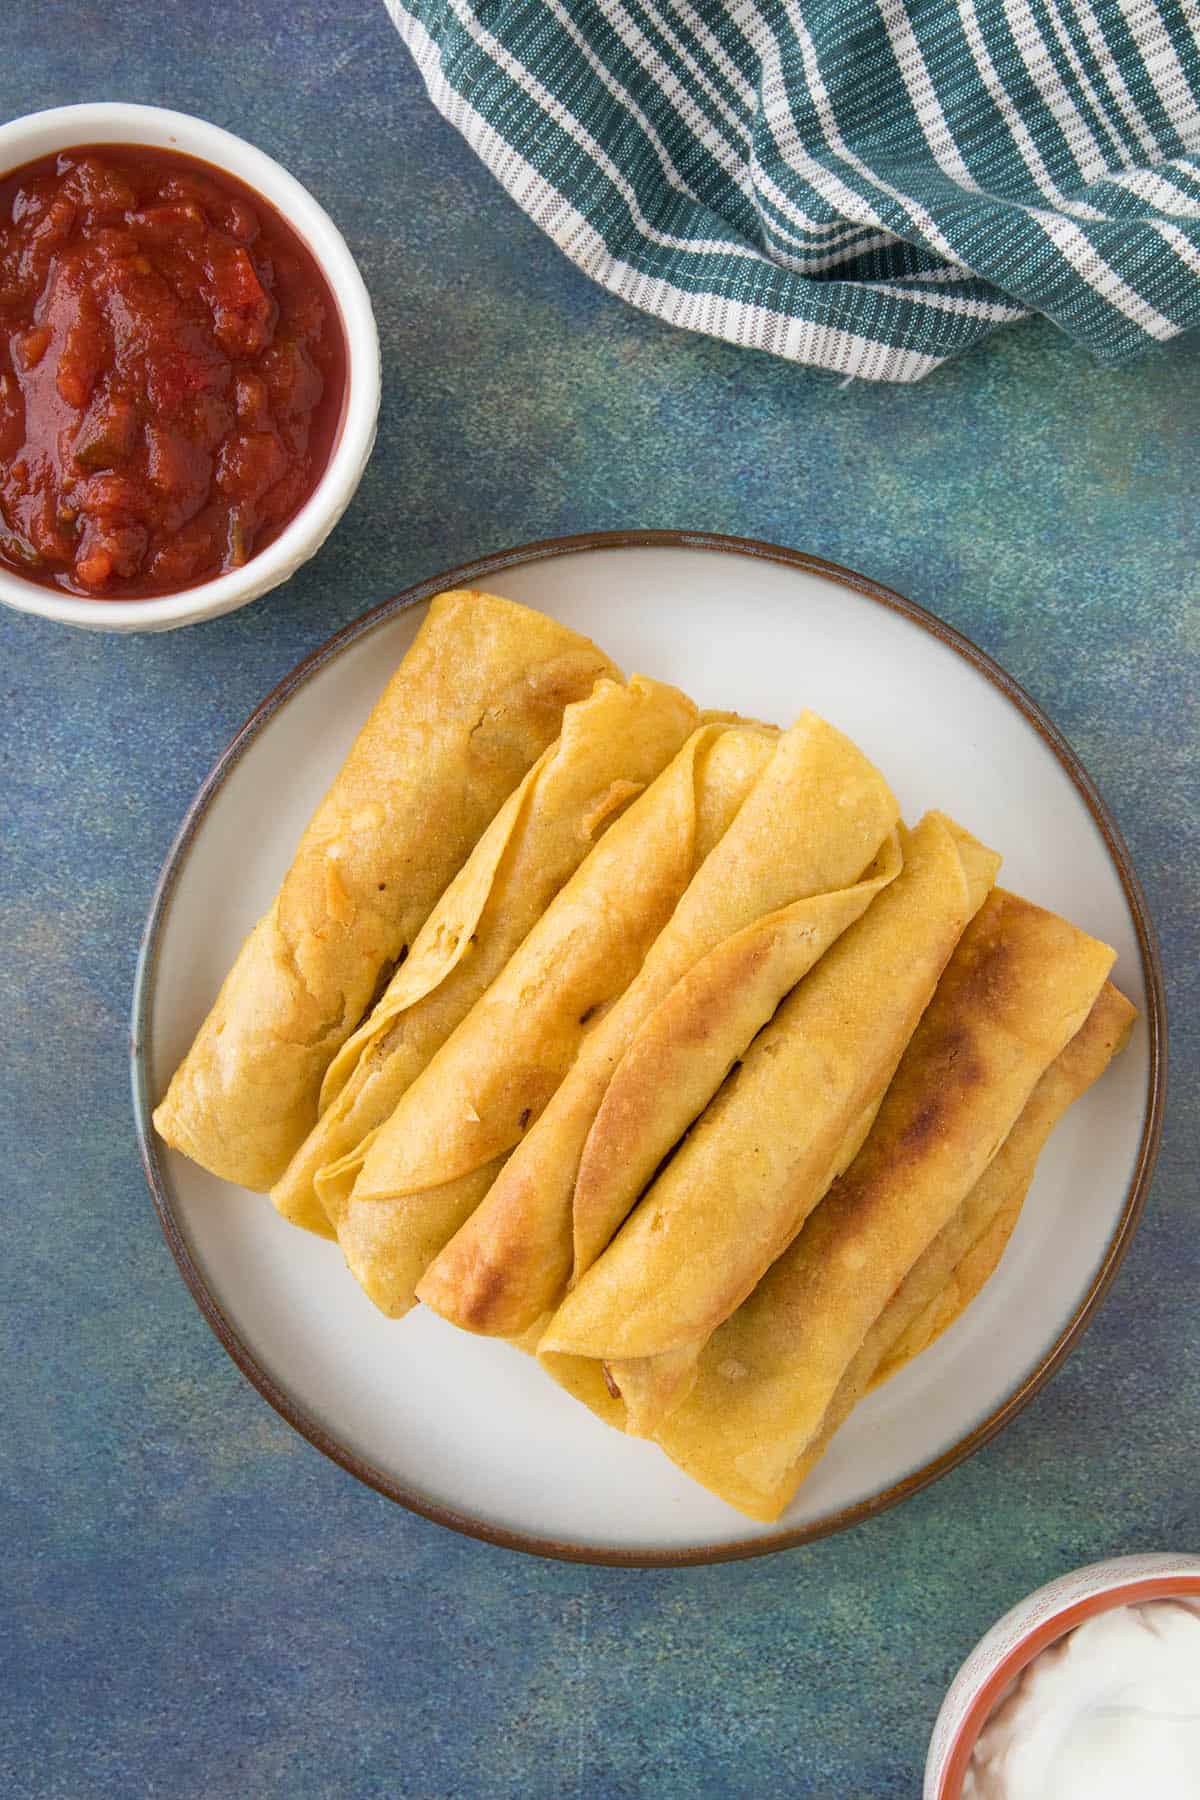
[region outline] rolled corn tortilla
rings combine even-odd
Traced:
[[[559,739],[546,750],[501,808],[429,916],[380,1002],[334,1057],[322,1084],[320,1117],[271,1193],[278,1211],[295,1223],[330,1237],[336,1234],[313,1185],[319,1172],[349,1154],[391,1114],[399,1099],[480,997],[605,830],[676,754],[698,722],[695,706],[676,689],[636,675],[627,686],[602,679],[589,697],[565,708]]]
[[[905,1306],[891,1305],[880,1318],[885,1330],[879,1341],[887,1346],[873,1369],[870,1386],[880,1385],[927,1348],[966,1310],[998,1267],[1018,1221],[1041,1151],[1061,1116],[1099,1077],[1127,1043],[1137,1016],[1136,1007],[1108,981],[1084,1023],[1039,1080],[1011,1132],[953,1220],[918,1261],[895,1299],[905,1298]],[[937,1278],[948,1262],[951,1270],[942,1281]]]
[[[924,1350],[961,1315],[996,1270],[1019,1217],[1042,1148],[1059,1117],[1102,1073],[1127,1040],[1137,1011],[1117,989],[1107,982],[1084,1024],[1039,1081],[1003,1145],[952,1220],[921,1255],[864,1340],[827,1409],[817,1436],[796,1467],[794,1493],[824,1456],[836,1434],[860,1400]]]
[[[714,1332],[744,1301],[860,1147],[879,1102],[960,937],[993,882],[999,859],[942,815],[929,813],[904,844],[904,869],[789,996],[610,1245],[563,1302],[542,1339],[539,1355],[550,1372],[570,1387],[573,1358],[599,1361],[624,1404],[626,1431],[652,1436],[695,1381],[702,1349]]]
[[[270,1189],[316,1120],[321,1081],[332,1058],[360,1021],[497,810],[559,731],[564,707],[590,693],[598,676],[620,674],[592,643],[546,617],[496,596],[464,590],[436,597],[409,651],[390,680],[305,833],[272,905],[248,937],[154,1117],[160,1136],[213,1173],[256,1190]]]
[[[698,1115],[783,997],[900,871],[896,802],[883,778],[851,740],[808,711],[780,739],[766,768],[728,830],[698,871],[633,982],[590,1036],[544,1113],[519,1144],[485,1199],[426,1273],[417,1290],[421,1300],[462,1328],[510,1338],[524,1334],[559,1303],[571,1274],[581,1275],[606,1245],[660,1162]]]
[[[1012,1131],[1039,1080],[1087,1019],[1113,962],[1113,950],[1048,912],[997,889],[969,927],[896,1072],[869,1137],[854,1162],[742,1306],[706,1344],[694,1388],[657,1430],[658,1443],[688,1474],[754,1519],[777,1519],[841,1415],[838,1393],[870,1334],[920,1259],[955,1217]],[[854,1379],[841,1404],[854,1399]]]
[[[1107,982],[1084,1025],[1042,1077],[1001,1149],[957,1213],[918,1260],[864,1340],[825,1413],[820,1430],[795,1469],[794,1493],[825,1455],[833,1439],[860,1400],[924,1350],[963,1313],[998,1267],[1023,1205],[1041,1149],[1059,1117],[1102,1073],[1127,1040],[1137,1009]]]
[[[353,1153],[318,1176],[318,1191],[333,1218],[349,1266],[381,1311],[399,1317],[414,1304],[414,1289],[429,1264],[482,1198],[503,1161],[540,1114],[580,1048],[590,1024],[625,990],[701,861],[726,829],[769,758],[775,737],[759,730],[712,725],[698,729],[663,773],[609,830],[546,910],[509,962],[405,1094],[386,1124]]]

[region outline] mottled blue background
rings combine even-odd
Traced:
[[[912,390],[852,386],[670,330],[594,289],[522,217],[428,104],[378,0],[324,7],[213,0],[17,0],[4,11],[0,117],[78,99],[119,97],[172,104],[232,127],[282,160],[323,199],[359,256],[381,323],[386,386],[378,452],[342,528],[288,588],[225,621],[145,640],[83,635],[6,613],[0,620],[0,997],[5,1226],[0,1262],[0,1793],[17,1796],[657,1796],[795,1794],[858,1800],[917,1795],[926,1737],[949,1675],[985,1625],[1033,1585],[1085,1559],[1139,1548],[1200,1548],[1196,910],[1199,363],[1187,344],[1104,373],[1042,323],[1017,326]],[[845,561],[925,602],[998,656],[1062,725],[1099,781],[1129,840],[1163,938],[1173,1011],[1173,1107],[1148,1214],[1110,1300],[1065,1371],[997,1442],[912,1503],[839,1539],[753,1564],[645,1574],[552,1565],[459,1539],[376,1498],[293,1435],[238,1374],[202,1321],[161,1241],[136,1159],[128,1099],[126,1026],[137,939],[156,872],[191,794],[235,726],[301,655],[389,591],[487,550],[549,533],[636,525],[699,527],[776,539]]]

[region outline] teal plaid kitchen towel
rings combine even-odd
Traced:
[[[432,98],[519,204],[576,264],[610,291],[672,323],[857,378],[912,382],[1000,325],[1042,312],[1106,363],[1121,361],[1200,322],[1200,4],[1145,0],[626,0],[386,0]]]

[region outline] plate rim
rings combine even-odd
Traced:
[[[754,539],[700,531],[647,528],[588,532],[541,539],[485,555],[414,584],[350,621],[298,662],[263,698],[222,750],[190,803],[159,871],[139,944],[131,1010],[130,1069],[135,1126],[141,1163],[163,1235],[192,1297],[226,1353],[269,1405],[307,1442],[360,1482],[417,1515],[479,1541],[555,1560],[600,1566],[640,1568],[695,1566],[750,1559],[805,1545],[873,1518],[932,1484],[989,1442],[1022,1410],[1073,1352],[1111,1285],[1144,1209],[1162,1134],[1166,1090],[1167,1016],[1161,950],[1140,880],[1113,815],[1075,751],[1037,702],[988,652],[926,608],[872,578],[815,554]],[[434,1501],[349,1448],[275,1380],[223,1310],[184,1236],[153,1131],[147,1074],[159,952],[180,874],[211,803],[245,753],[291,697],[345,650],[398,615],[449,589],[473,585],[515,567],[583,553],[624,549],[696,550],[768,561],[850,590],[905,618],[957,653],[1014,705],[1059,761],[1083,800],[1112,860],[1134,924],[1146,989],[1149,1050],[1147,1101],[1136,1160],[1121,1214],[1089,1287],[1036,1365],[1008,1397],[943,1453],[882,1491],[802,1525],[742,1541],[675,1548],[656,1546],[604,1547],[514,1530]]]

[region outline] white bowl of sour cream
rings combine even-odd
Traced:
[[[1022,1601],[992,1627],[963,1664],[946,1696],[934,1727],[925,1773],[924,1800],[1103,1800],[1137,1793],[1153,1800],[1200,1800],[1200,1555],[1146,1554],[1103,1561],[1060,1577]]]

